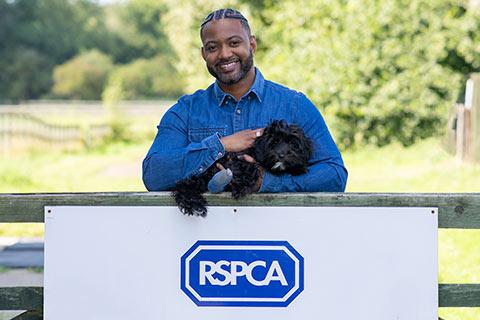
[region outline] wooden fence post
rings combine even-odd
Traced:
[[[457,114],[456,115],[456,129],[455,134],[456,132],[455,141],[456,157],[457,161],[461,163],[465,157],[465,130],[465,107],[461,104],[457,104],[456,107]]]
[[[470,137],[470,150],[471,159],[475,161],[480,162],[480,73],[475,73],[477,74],[472,74],[470,78],[471,82],[471,93],[467,92],[466,97],[465,105],[470,114],[469,113],[470,119],[469,123],[471,127],[469,131]]]

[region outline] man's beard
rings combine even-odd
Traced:
[[[221,72],[217,73],[215,70],[215,67],[209,66],[207,63],[207,68],[210,74],[214,77],[221,83],[227,85],[232,85],[237,83],[245,77],[250,69],[253,67],[253,53],[251,49],[249,56],[244,60],[239,60],[240,65],[240,69],[237,74],[229,75],[225,75]],[[216,64],[218,64],[225,61],[221,61]]]

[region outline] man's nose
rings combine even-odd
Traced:
[[[219,54],[219,58],[222,59],[226,59],[231,57],[231,51],[229,47],[227,46],[221,46],[220,49]]]

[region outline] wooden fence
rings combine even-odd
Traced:
[[[27,113],[17,112],[0,112],[0,153],[6,153],[17,150],[45,144],[52,146],[75,148],[82,146],[89,147],[102,140],[110,134],[110,128],[107,124],[91,125],[85,128],[78,125],[56,125],[48,123],[36,116]]]
[[[254,194],[240,201],[233,200],[226,194],[208,195],[207,198],[211,206],[266,206],[351,207],[437,207],[439,211],[439,228],[472,229],[480,229],[480,193],[466,194],[380,194],[344,193],[340,194],[332,193],[315,193],[309,194],[293,193],[291,194]],[[17,223],[28,222],[44,222],[44,206],[175,206],[174,201],[168,193],[75,193],[73,194],[0,194],[0,222],[13,222]],[[10,287],[0,289],[0,310],[27,310],[13,319],[43,319],[43,287]],[[480,284],[451,284],[441,283],[439,287],[439,307],[480,307]]]
[[[466,161],[471,161],[480,162],[480,74],[472,74],[466,83],[465,100],[464,104],[457,104],[450,110],[448,129],[446,139],[446,146],[448,151],[455,154],[459,162]]]
[[[68,100],[30,100],[17,104],[0,104],[0,112],[23,112],[38,116],[72,114],[79,114],[89,116],[103,117],[107,115],[107,111],[102,101]],[[129,117],[148,116],[152,116],[157,119],[171,106],[175,103],[175,100],[138,100],[134,101],[120,101],[118,107],[121,112]]]

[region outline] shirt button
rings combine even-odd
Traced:
[[[222,152],[219,152],[218,154],[218,158],[222,157],[223,156]]]
[[[239,109],[237,109],[236,112],[237,114],[241,114],[241,110]]]
[[[203,167],[200,167],[199,170],[201,172],[203,172]]]

